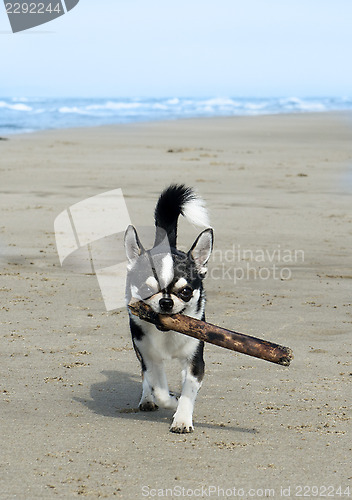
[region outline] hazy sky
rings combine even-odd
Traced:
[[[3,3],[0,1],[0,96],[235,96],[346,96],[352,94],[352,0],[211,0],[180,0],[172,2],[168,0],[81,0],[75,8],[60,18],[26,32],[12,34]]]

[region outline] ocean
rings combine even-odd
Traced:
[[[47,129],[106,125],[113,124],[198,117],[261,115],[268,114],[352,110],[352,97],[300,98],[294,97],[278,98],[132,98],[37,98],[16,97],[12,98],[0,98],[0,136],[18,133],[24,133]]]

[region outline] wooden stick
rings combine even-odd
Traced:
[[[129,308],[131,313],[146,321],[153,323],[160,328],[175,331],[219,346],[288,367],[293,357],[292,349],[274,343],[240,333],[228,330],[194,318],[185,315],[179,314],[168,315],[155,313],[148,305],[141,301],[129,303]]]

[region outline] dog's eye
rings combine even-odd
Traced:
[[[193,291],[191,287],[187,286],[186,286],[179,292],[179,296],[180,296],[182,300],[187,301],[189,301],[193,294]]]

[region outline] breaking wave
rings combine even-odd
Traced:
[[[47,99],[20,97],[9,99],[0,99],[0,134],[6,134],[56,128],[60,128],[84,126],[94,126],[142,121],[166,120],[183,118],[202,117],[254,115],[289,113],[334,111],[352,109],[352,98],[348,97],[334,98],[330,97],[322,98],[305,98],[291,97],[269,98],[233,98],[229,97],[189,98],[174,97],[164,98],[139,98],[131,99],[113,98],[109,99],[97,98],[78,99],[73,98]]]

